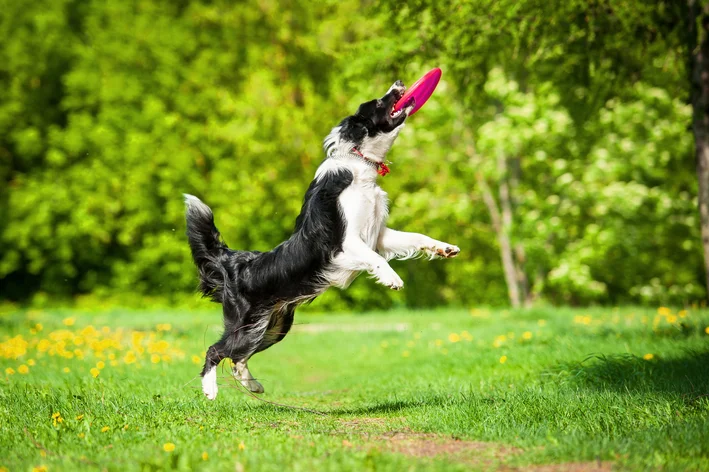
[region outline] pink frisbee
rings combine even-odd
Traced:
[[[412,97],[415,101],[415,105],[409,116],[413,115],[415,113],[423,106],[433,93],[439,82],[442,73],[440,68],[434,68],[422,77],[410,87],[398,101],[393,108],[393,112],[397,112],[407,104]]]

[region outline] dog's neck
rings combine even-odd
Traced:
[[[328,157],[336,159],[354,159],[362,162],[376,171],[378,175],[384,176],[388,174],[390,170],[386,163],[383,161],[376,160],[365,155],[353,145],[347,152],[334,152]]]

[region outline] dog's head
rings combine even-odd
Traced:
[[[413,101],[397,112],[393,112],[394,106],[404,93],[406,89],[402,81],[396,81],[382,98],[369,101],[361,104],[355,114],[344,119],[326,138],[323,145],[328,156],[338,152],[348,153],[355,146],[362,154],[373,160],[382,161],[401,130],[407,117],[414,105]]]

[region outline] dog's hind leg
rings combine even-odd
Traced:
[[[253,378],[253,377],[249,370],[247,365],[248,359],[240,361],[235,361],[233,369],[233,376],[246,388],[253,393],[263,393],[264,389],[260,382]]]
[[[260,352],[282,340],[291,328],[293,323],[295,307],[284,306],[273,310],[269,318],[267,327],[265,331],[262,335],[259,343],[254,353]],[[247,364],[249,357],[241,359],[234,359],[233,375],[240,381],[243,386],[253,393],[263,393],[265,388],[252,375],[248,368]]]
[[[226,357],[226,339],[223,337],[220,341],[211,346],[207,351],[204,367],[201,373],[202,381],[202,390],[209,400],[213,400],[216,398],[218,390],[217,381],[217,365]]]

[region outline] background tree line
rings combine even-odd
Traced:
[[[0,0],[0,299],[27,300],[37,296],[120,295],[177,299],[191,293],[197,283],[184,236],[182,192],[200,196],[215,210],[217,224],[230,247],[268,250],[288,236],[310,179],[323,156],[319,143],[332,127],[361,102],[381,95],[397,77],[409,84],[434,65],[443,67],[443,81],[428,105],[409,121],[391,155],[392,173],[381,181],[392,198],[391,226],[456,242],[464,251],[454,263],[402,263],[396,267],[407,284],[403,293],[391,293],[361,276],[349,291],[330,291],[316,304],[324,309],[451,304],[525,304],[541,299],[556,303],[692,303],[707,297],[698,200],[700,189],[694,139],[702,87],[690,74],[701,59],[703,4],[671,2],[540,1],[366,2],[191,1],[141,0],[121,2],[62,0]]]

